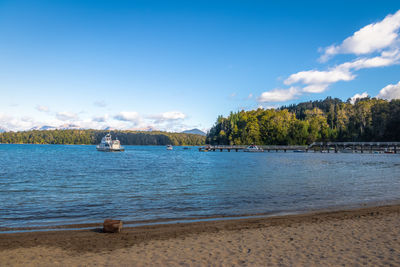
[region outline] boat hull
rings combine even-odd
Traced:
[[[122,148],[117,149],[109,148],[97,148],[97,151],[106,152],[122,152],[126,149]]]

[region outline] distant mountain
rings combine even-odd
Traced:
[[[204,132],[200,130],[195,128],[196,129],[186,130],[181,133],[194,134],[200,135],[202,136],[206,136],[206,132],[205,134]]]
[[[74,124],[64,124],[57,127],[46,125],[41,126],[37,126],[33,127],[30,129],[28,130],[65,130],[74,129],[72,130],[83,129],[79,126]]]
[[[83,129],[79,126],[74,124],[65,124],[60,126],[56,129],[67,130],[76,130]]]
[[[51,126],[45,125],[43,126],[36,126],[30,129],[31,130],[54,130],[58,128]]]
[[[148,127],[135,128],[131,128],[127,130],[134,131],[147,131],[145,132],[159,131],[159,130],[152,126],[146,126]]]

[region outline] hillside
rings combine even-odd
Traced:
[[[309,144],[315,141],[400,141],[400,100],[389,101],[380,99],[360,99],[353,104],[349,101],[344,102],[339,99],[328,98],[324,100],[306,102],[277,109],[261,109],[232,113],[227,117],[219,116],[215,124],[210,130],[206,142],[210,144],[232,144],[239,145],[243,144],[280,145],[296,144],[300,145]]]
[[[34,144],[96,144],[100,143],[102,137],[110,131],[94,130],[30,130],[32,131],[8,132],[0,133],[0,143]],[[118,138],[121,142],[122,145],[165,145],[169,144],[176,145],[203,145],[205,142],[205,137],[200,135],[180,133],[158,132],[122,131],[111,131],[113,138]]]

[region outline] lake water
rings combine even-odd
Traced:
[[[213,216],[226,216],[263,213],[272,214],[358,205],[365,203],[383,203],[400,200],[400,155],[377,154],[335,154],[279,152],[252,153],[238,152],[199,152],[196,147],[186,151],[181,147],[176,147],[171,151],[167,151],[165,147],[149,146],[126,146],[126,151],[121,153],[106,153],[96,151],[95,146],[59,145],[10,145],[0,144],[0,227],[48,226],[94,222],[101,222],[106,218],[115,218],[127,221],[139,221],[143,220],[199,218]]]

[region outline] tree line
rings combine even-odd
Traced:
[[[305,145],[317,141],[400,141],[400,100],[394,100],[390,101],[372,98],[358,99],[355,103],[351,103],[350,99],[345,102],[339,99],[329,97],[324,100],[305,102],[275,109],[264,109],[260,108],[256,110],[233,112],[227,117],[219,116],[216,122],[207,135],[206,144],[241,145],[255,144],[262,145]]]
[[[109,131],[95,130],[32,130],[30,131],[6,132],[0,133],[0,143],[27,144],[98,144],[101,140]],[[118,138],[122,145],[193,145],[203,145],[205,142],[205,137],[200,135],[180,133],[174,133],[157,131],[151,132],[129,131],[111,131],[113,139]]]

